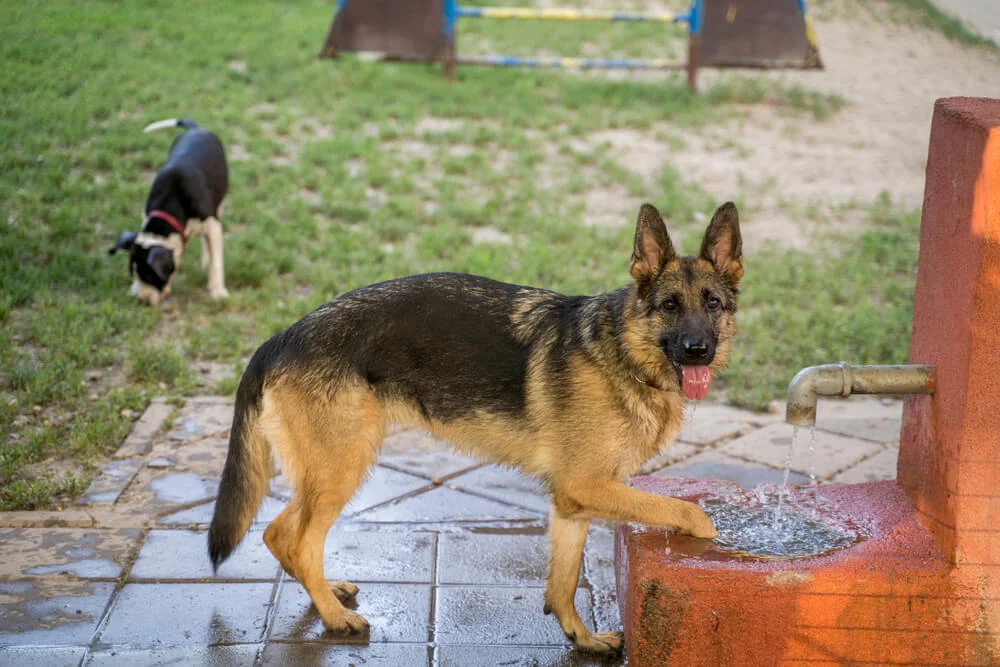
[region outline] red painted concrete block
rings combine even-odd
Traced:
[[[631,525],[619,527],[616,548],[618,592],[630,665],[768,665],[792,662],[838,664],[855,662],[1000,665],[1000,100],[952,98],[937,101],[931,132],[909,363],[935,365],[937,378],[934,396],[908,397],[904,411],[897,482],[822,486],[820,493],[862,528],[866,539],[840,551],[815,558],[776,561],[721,555],[706,542]],[[635,478],[636,487],[693,501],[704,495],[723,495],[732,486],[727,482]]]
[[[629,665],[772,665],[791,662],[844,664],[854,662],[996,665],[1000,659],[1000,568],[957,568],[943,556],[906,495],[892,481],[869,484],[822,486],[821,496],[858,525],[865,538],[851,547],[816,558],[768,560],[728,555],[712,548],[708,542],[634,525],[619,527],[616,548],[619,596]],[[724,495],[734,487],[728,482],[642,477],[632,480],[637,489],[693,500],[706,495]]]
[[[933,397],[909,397],[905,405],[897,479],[912,499],[942,551],[951,561],[1000,565],[1000,410],[997,403],[1000,398],[1000,99],[950,98],[937,101],[932,123],[922,219],[910,362],[937,366],[937,389]]]

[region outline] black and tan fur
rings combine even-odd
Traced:
[[[393,280],[352,291],[323,306],[262,345],[251,359],[238,389],[229,449],[209,536],[209,553],[216,567],[230,555],[248,529],[266,491],[277,454],[296,490],[289,504],[267,528],[263,539],[286,571],[305,586],[328,629],[343,632],[365,632],[367,620],[340,604],[358,591],[350,582],[326,582],[322,566],[324,544],[329,529],[374,463],[388,425],[400,423],[423,428],[461,450],[538,476],[551,493],[550,556],[544,610],[555,614],[566,636],[579,648],[604,654],[621,649],[620,632],[591,633],[584,625],[573,604],[587,529],[592,518],[637,522],[711,539],[717,534],[708,516],[695,504],[640,491],[625,484],[641,465],[674,439],[682,421],[681,364],[698,363],[717,371],[726,364],[733,335],[738,283],[743,272],[737,209],[729,202],[717,210],[706,232],[699,257],[677,257],[658,211],[647,203],[640,210],[631,265],[632,285],[595,297],[573,296],[461,274],[426,274]]]

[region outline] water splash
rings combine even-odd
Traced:
[[[806,501],[797,503],[793,512],[787,507],[781,521],[775,522],[777,507],[773,494],[759,492],[752,495],[728,498],[704,498],[698,503],[711,518],[720,535],[711,543],[718,550],[744,556],[770,558],[796,558],[816,556],[849,546],[861,539],[860,531],[846,519],[839,517],[836,508],[832,505]],[[778,500],[786,493],[779,490]]]
[[[793,426],[793,434],[789,449],[786,457],[782,482],[778,495],[777,507],[773,514],[773,527],[777,527],[781,520],[784,500],[787,495],[788,481],[790,473],[793,454],[798,437],[799,431],[799,426]]]
[[[816,459],[815,455],[816,447],[816,432],[815,425],[810,425],[810,445],[809,449],[810,463],[809,474],[810,480],[810,484],[814,486],[817,484],[816,467]]]

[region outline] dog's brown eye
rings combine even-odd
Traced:
[[[716,310],[720,308],[722,304],[721,300],[715,296],[711,296],[707,299],[706,306],[710,310]]]
[[[669,299],[662,304],[662,309],[669,312],[675,312],[678,308],[677,302],[673,299]]]

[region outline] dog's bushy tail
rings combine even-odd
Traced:
[[[192,119],[186,119],[175,118],[173,119],[168,119],[155,122],[148,125],[142,131],[146,133],[161,129],[177,127],[182,127],[186,129],[194,129],[200,127]]]
[[[273,470],[272,450],[260,427],[263,391],[270,357],[276,341],[272,339],[259,348],[248,365],[237,390],[227,458],[224,466],[213,516],[208,535],[209,553],[214,569],[227,559],[245,535],[265,496]]]

